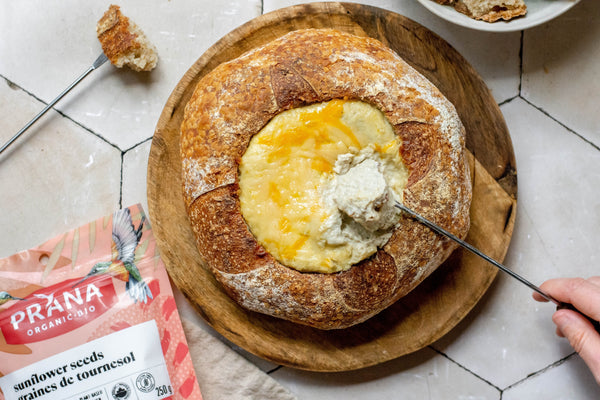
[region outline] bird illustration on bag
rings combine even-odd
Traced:
[[[0,291],[0,305],[1,305],[11,300],[25,300],[25,299],[13,296],[7,292],[5,291]]]
[[[147,303],[148,298],[153,299],[151,291],[147,284],[144,282],[139,270],[135,264],[135,251],[140,241],[142,234],[142,230],[145,220],[145,216],[143,216],[137,229],[134,227],[129,209],[126,208],[113,214],[112,238],[112,257],[111,261],[101,262],[95,264],[87,275],[77,282],[73,287],[78,285],[90,277],[104,274],[108,274],[115,278],[126,282],[126,291],[135,302],[142,302]]]

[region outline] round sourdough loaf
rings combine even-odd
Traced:
[[[360,100],[376,107],[384,113],[401,143],[400,154],[409,172],[408,181],[403,194],[405,204],[460,237],[465,237],[468,230],[471,184],[466,162],[464,129],[454,107],[435,86],[379,41],[328,29],[307,29],[295,31],[220,65],[201,79],[187,105],[181,129],[181,149],[184,199],[200,256],[229,295],[239,304],[247,309],[322,329],[340,329],[365,321],[408,293],[441,264],[457,246],[406,216],[394,226],[390,240],[372,256],[341,272],[329,274],[300,272],[278,262],[255,238],[242,215],[240,204],[238,167],[251,139],[276,115],[288,109],[335,99]]]

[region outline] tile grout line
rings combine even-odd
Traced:
[[[123,209],[123,199],[124,177],[125,155],[129,152],[153,139],[152,135],[151,137],[147,138],[125,150],[121,150],[121,158],[120,173],[119,196],[119,209]]]
[[[279,365],[270,370],[265,373],[268,375],[269,375],[283,368],[283,365]]]
[[[491,382],[487,380],[482,377],[456,361],[450,357],[448,355],[437,349],[432,346],[426,346],[435,352],[448,360],[465,371],[497,390],[502,396],[503,390]]]
[[[504,100],[502,102],[498,103],[498,106],[501,107],[512,102],[513,101],[518,98],[520,98],[520,96],[518,94],[514,96]]]
[[[522,30],[521,33],[520,37],[519,56],[519,77],[518,92],[518,96],[521,96],[522,94],[523,71],[524,39],[524,30]]]
[[[75,124],[89,133],[90,133],[106,143],[120,151],[122,151],[118,146],[112,143],[91,129],[67,115],[63,112],[59,110],[52,106],[51,110],[56,112],[61,116]],[[17,84],[13,82],[1,74],[0,73],[0,77],[4,79],[9,87],[14,90],[16,89],[20,90],[44,105],[49,104],[31,92]]]
[[[121,209],[123,208],[123,187],[124,167],[124,158],[125,152],[121,150],[120,162],[121,160],[120,169],[120,173],[119,194],[119,201],[118,208]]]
[[[596,149],[600,151],[600,146],[597,145],[572,129],[567,126],[542,108],[534,104],[525,97],[522,91],[523,78],[524,74],[524,66],[523,68],[524,60],[524,42],[525,32],[526,31],[522,30],[520,40],[519,59],[520,63],[519,68],[519,75],[518,96],[526,102],[563,127],[573,134],[577,136],[584,141],[589,144]]]
[[[561,365],[574,356],[578,353],[574,352],[552,363],[541,369],[536,371],[529,374],[524,378],[504,388],[504,391],[511,389],[522,384],[532,378],[539,376],[552,369]]]
[[[569,132],[578,137],[585,142],[600,152],[600,146],[591,141],[568,126],[564,123],[559,120],[541,107],[536,105],[526,98],[522,96],[518,96],[525,102],[533,107],[558,124]]]
[[[55,111],[68,120],[72,122],[83,129],[89,133],[90,133],[106,143],[119,151],[124,152],[117,145],[111,142],[99,134],[93,131],[92,129],[87,127],[81,123],[75,120],[61,111],[53,108]]]
[[[122,208],[123,200],[123,191],[124,169],[124,157],[126,153],[130,151],[152,139],[152,137],[143,140],[124,150],[120,149],[116,144],[112,143],[91,129],[67,115],[63,112],[53,107],[52,110],[59,114],[62,117],[73,123],[120,152],[120,175],[119,192],[118,209]],[[0,77],[5,80],[6,84],[13,90],[19,90],[41,103],[47,105],[47,103],[36,95],[10,80],[1,74]]]
[[[48,104],[32,93],[14,82],[10,80],[6,77],[0,73],[0,77],[4,79],[5,80],[7,85],[13,90],[18,89],[24,92],[38,101],[46,105]]]
[[[122,150],[123,154],[127,153],[132,150],[150,141],[152,141],[154,135],[153,135],[149,137],[145,139],[144,139],[128,148],[124,150]]]

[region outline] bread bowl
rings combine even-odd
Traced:
[[[307,29],[292,32],[218,66],[200,80],[186,107],[181,128],[180,148],[182,160],[183,197],[200,256],[227,293],[244,308],[320,329],[341,329],[363,322],[408,293],[440,265],[454,249],[454,245],[410,219],[399,215],[389,230],[389,238],[365,259],[329,272],[309,272],[296,269],[259,239],[242,210],[240,168],[253,138],[258,137],[278,115],[306,106],[326,108],[332,104],[357,102],[378,110],[389,124],[398,144],[398,153],[408,173],[400,200],[462,238],[468,232],[471,186],[465,155],[464,129],[453,106],[434,86],[390,49],[378,41],[329,29]]]

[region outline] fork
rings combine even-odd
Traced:
[[[53,100],[39,113],[10,139],[0,148],[0,154],[7,148],[16,140],[26,131],[42,116],[79,83],[88,75],[93,71],[98,68],[105,63],[108,59],[106,55],[103,52],[84,73],[80,76],[70,85]]]

